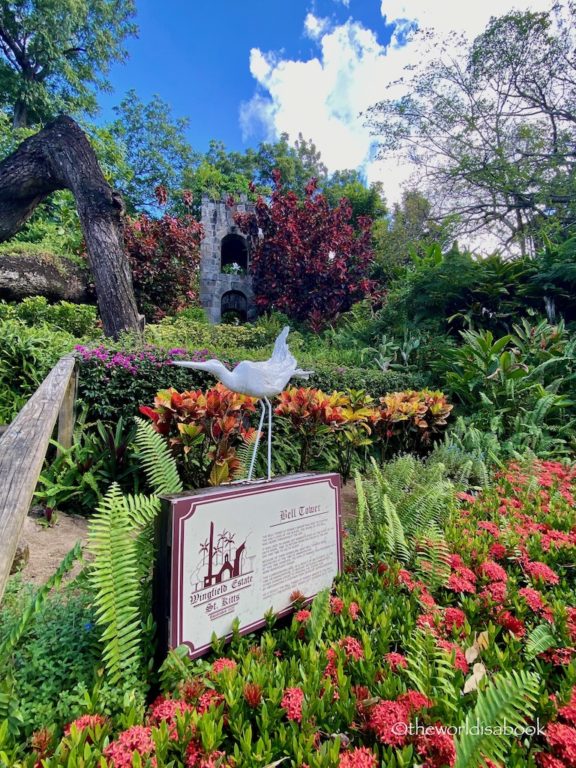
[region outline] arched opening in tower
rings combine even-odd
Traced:
[[[233,290],[223,293],[221,300],[221,322],[237,324],[247,322],[247,314],[248,304],[246,296],[240,291]]]
[[[242,275],[247,275],[248,265],[248,251],[245,239],[241,236],[237,234],[228,234],[221,240],[221,272]]]

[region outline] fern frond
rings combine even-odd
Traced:
[[[175,460],[171,453],[167,443],[161,435],[155,431],[150,423],[145,421],[141,417],[136,417],[137,429],[135,441],[140,453],[140,459],[142,467],[150,485],[156,494],[161,495],[181,492],[183,488],[178,472]]]
[[[244,439],[241,445],[236,448],[236,458],[239,463],[238,468],[235,475],[238,480],[242,480],[247,478],[257,436],[257,432],[256,431],[250,435],[249,439]],[[257,466],[258,458],[262,444],[261,440],[258,450],[255,462],[255,466]]]
[[[418,630],[413,636],[408,646],[407,658],[408,662],[406,673],[415,688],[432,700],[441,699],[445,705],[452,709],[456,709],[459,692],[454,682],[457,672],[452,664],[451,655],[437,646],[434,636],[430,633]]]
[[[89,529],[89,550],[94,557],[91,567],[90,578],[95,594],[95,604],[96,622],[102,629],[101,639],[104,645],[103,659],[112,683],[117,683],[137,662],[140,656],[141,619],[139,609],[140,592],[138,555],[130,509],[117,484],[114,484],[103,499],[91,521]]]
[[[522,728],[535,710],[540,682],[538,675],[521,670],[520,672],[512,671],[495,677],[488,687],[479,693],[476,706],[468,715],[456,741],[456,752],[457,756],[455,768],[475,768],[486,765],[486,759],[506,765],[505,757],[510,743],[515,736],[502,733],[507,730],[513,735],[515,729]],[[507,729],[501,728],[505,722]]]
[[[542,624],[535,627],[529,634],[526,640],[525,653],[528,659],[532,659],[556,645],[556,639],[550,630],[550,626],[546,624]]]
[[[370,544],[371,525],[370,512],[368,506],[360,473],[356,470],[354,477],[357,496],[357,515],[351,545],[354,559],[363,567],[368,567],[371,559]]]
[[[433,523],[440,527],[444,523],[454,503],[454,489],[452,484],[442,479],[438,479],[434,482],[429,482],[425,485],[416,487],[412,493],[406,494],[398,503],[398,514],[408,536],[415,536],[419,532],[428,530]]]
[[[403,562],[407,562],[410,556],[410,551],[405,537],[404,530],[395,506],[390,499],[385,493],[381,499],[381,507],[385,524],[385,537],[387,544],[389,553],[393,555]]]
[[[445,585],[450,577],[451,569],[451,553],[441,529],[431,526],[424,536],[416,542],[417,557],[415,564],[415,569],[424,583],[432,590]]]
[[[330,594],[327,588],[316,595],[312,603],[310,619],[308,623],[308,628],[310,641],[316,645],[319,643],[324,628],[328,620],[330,613]]]

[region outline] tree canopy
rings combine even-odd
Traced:
[[[134,0],[0,0],[0,105],[10,113],[15,128],[35,123],[45,122],[61,112],[75,114],[94,113],[97,105],[95,90],[109,89],[107,75],[111,62],[125,60],[124,40],[137,31],[133,21],[135,10]]]
[[[124,148],[127,162],[131,170],[131,175],[121,187],[130,207],[136,209],[145,209],[156,204],[155,189],[161,185],[172,190],[181,189],[184,184],[184,173],[192,163],[195,155],[185,135],[188,124],[187,118],[174,118],[170,106],[156,94],[149,103],[145,103],[140,99],[135,90],[130,90],[115,109],[117,118],[111,127],[111,133]]]
[[[444,44],[432,41],[439,53],[429,64],[415,67],[410,76],[406,96],[386,99],[372,107],[367,118],[375,134],[381,138],[381,153],[406,153],[418,167],[424,191],[431,201],[435,219],[457,218],[457,231],[464,235],[490,234],[499,247],[512,252],[531,253],[542,244],[544,236],[566,237],[574,223],[576,188],[574,181],[574,145],[576,137],[576,85],[574,79],[576,63],[574,7],[555,6],[547,13],[515,12],[491,20],[486,30],[470,45],[453,37]]]

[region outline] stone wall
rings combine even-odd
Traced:
[[[234,222],[233,216],[237,212],[245,213],[253,211],[255,206],[244,199],[232,207],[222,201],[217,202],[204,197],[202,203],[202,222],[204,229],[204,237],[201,247],[200,280],[200,301],[212,323],[220,323],[221,316],[222,296],[229,291],[238,291],[246,297],[247,307],[247,320],[253,320],[256,315],[251,279],[248,275],[245,276],[221,273],[221,246],[223,238],[230,234],[234,234],[243,237]],[[251,256],[248,250],[248,263]]]

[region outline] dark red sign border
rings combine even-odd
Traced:
[[[328,482],[335,492],[337,531],[337,561],[338,573],[342,572],[343,562],[341,497],[341,479],[338,473],[301,473],[276,478],[270,482],[265,481],[252,483],[234,484],[203,489],[162,497],[162,509],[157,521],[156,532],[157,553],[153,583],[153,610],[157,628],[157,662],[162,663],[169,648],[180,644],[189,646],[191,659],[201,656],[211,649],[211,642],[195,649],[189,642],[180,641],[183,611],[182,576],[183,524],[203,505],[217,500],[263,494],[269,491]],[[264,618],[239,629],[241,635],[258,630],[267,624]],[[191,507],[184,513],[175,512],[176,504],[190,500]],[[289,607],[276,614],[280,617],[288,615],[293,609]],[[224,639],[229,640],[232,635],[228,634]],[[306,596],[311,599],[314,595]]]

